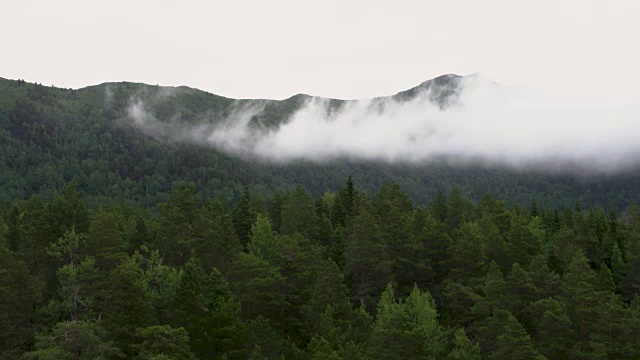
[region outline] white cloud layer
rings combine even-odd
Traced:
[[[262,103],[238,107],[222,121],[204,121],[200,126],[172,125],[159,121],[144,110],[144,104],[135,101],[128,110],[134,125],[153,134],[162,133],[164,138],[204,143],[229,153],[280,162],[300,159],[323,161],[344,158],[422,163],[437,159],[453,161],[469,161],[520,168],[535,167],[562,171],[568,169],[602,173],[616,172],[640,165],[640,98],[551,94],[547,92],[500,86],[479,76],[461,78],[459,96],[447,107],[443,108],[431,101],[432,95],[427,89],[408,102],[390,98],[350,101],[337,111],[329,111],[329,100],[312,97],[277,128],[251,126],[251,119],[262,111]]]

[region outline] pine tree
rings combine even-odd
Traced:
[[[137,329],[136,336],[139,342],[139,352],[137,358],[143,360],[161,359],[192,360],[195,358],[189,347],[189,337],[187,332],[182,328],[173,328],[167,325],[161,325],[159,326],[153,326]]]
[[[174,308],[176,313],[174,317],[174,327],[183,327],[187,330],[190,340],[190,347],[198,358],[209,358],[220,359],[225,354],[241,354],[246,336],[246,329],[240,319],[240,303],[230,294],[226,282],[219,273],[214,273],[212,277],[206,274],[202,268],[199,259],[193,254],[185,266],[176,293]]]
[[[526,314],[526,309],[530,303],[538,299],[539,289],[536,288],[527,271],[518,263],[514,263],[507,279],[507,287],[509,295],[508,306],[502,308],[508,310],[527,328],[529,324]]]
[[[581,341],[579,349],[579,353],[586,354],[591,350],[590,341],[591,328],[597,317],[596,308],[599,299],[594,286],[596,282],[596,274],[589,266],[587,259],[582,252],[577,252],[569,266],[562,282],[562,294],[567,304],[574,323],[579,330],[580,337]]]
[[[611,259],[611,270],[613,275],[613,279],[617,289],[619,290],[623,280],[625,276],[626,265],[623,258],[622,253],[617,243],[614,243],[613,248]]]
[[[453,347],[446,358],[449,360],[481,360],[481,354],[480,349],[478,345],[473,343],[467,336],[463,328],[460,328],[454,332]]]
[[[247,246],[248,252],[262,259],[269,261],[269,260],[273,261],[276,257],[279,251],[275,236],[274,236],[271,223],[268,217],[258,214],[256,221],[252,226],[251,231],[250,240]]]
[[[469,326],[474,319],[474,315],[470,312],[475,303],[473,294],[475,289],[470,286],[464,285],[456,281],[450,279],[446,279],[443,285],[442,295],[440,300],[445,311],[443,318],[444,324],[450,327],[459,326]]]
[[[298,359],[303,358],[300,350],[287,338],[273,328],[270,324],[268,320],[261,316],[258,317],[248,322],[247,327],[249,337],[248,344],[253,345],[250,349],[251,352],[250,359]]]
[[[313,206],[313,200],[311,195],[304,189],[300,185],[284,200],[282,207],[282,224],[280,230],[282,234],[293,234],[297,232],[306,237],[313,240],[317,239],[318,231],[318,218]]]
[[[211,271],[214,267],[225,273],[233,260],[242,250],[242,246],[234,227],[232,218],[221,201],[217,200],[212,204],[206,206],[203,216],[203,222],[208,222],[202,235],[194,240],[194,248],[201,259],[202,265],[206,271]]]
[[[484,213],[478,221],[479,230],[484,240],[482,245],[483,251],[486,255],[488,259],[490,259],[498,264],[502,272],[506,274],[510,271],[512,261],[510,252],[508,251],[507,244],[504,237],[498,228],[495,223],[494,217],[485,213]],[[506,233],[505,236],[509,236]]]
[[[55,200],[51,206],[52,222],[56,228],[54,234],[55,238],[61,236],[73,227],[76,232],[83,234],[87,232],[89,227],[89,217],[83,197],[83,193],[78,191],[74,182],[70,182],[63,191],[63,195]]]
[[[74,228],[69,231],[55,243],[50,245],[47,250],[50,255],[60,260],[64,264],[55,272],[59,283],[58,296],[51,300],[49,307],[50,311],[52,310],[57,314],[53,314],[72,321],[86,320],[88,315],[91,310],[96,295],[91,290],[91,282],[95,277],[96,270],[95,261],[91,256],[82,257],[81,254],[82,247],[84,240],[80,235],[76,234]]]
[[[160,225],[162,229],[158,241],[158,246],[167,263],[171,265],[183,265],[188,259],[195,239],[202,235],[202,229],[197,228],[201,223],[198,217],[198,206],[199,200],[195,193],[195,185],[192,183],[178,182],[172,188],[169,194],[168,201],[159,205],[160,211]]]
[[[433,300],[428,292],[422,292],[416,287],[404,302],[395,300],[393,288],[390,284],[382,294],[379,303],[375,322],[372,330],[370,354],[373,358],[380,359],[437,358],[444,351],[443,334],[437,318],[437,312]]]
[[[547,298],[531,303],[527,310],[529,320],[532,324],[532,340],[539,351],[550,359],[565,359],[570,358],[571,350],[575,344],[576,333],[573,328],[572,322],[567,313],[565,303],[552,298]]]
[[[509,312],[500,310],[495,315],[504,319],[504,323],[502,333],[496,337],[496,342],[497,348],[489,354],[489,359],[496,360],[509,360],[513,359],[534,360],[539,360],[546,359],[532,345],[530,337],[520,323]]]
[[[374,196],[372,204],[376,212],[376,221],[380,226],[381,236],[390,257],[390,264],[397,287],[396,291],[400,297],[405,297],[410,293],[414,284],[423,279],[427,274],[426,268],[421,262],[421,250],[418,243],[412,235],[411,222],[413,215],[413,207],[409,196],[401,190],[397,183],[392,183],[388,186],[383,186]]]
[[[335,317],[337,323],[342,324],[347,323],[351,315],[351,304],[347,287],[344,282],[344,277],[338,267],[333,261],[329,260],[325,269],[319,272],[318,277],[312,291],[310,300],[302,307],[301,311],[305,318],[309,328],[313,328],[317,327],[320,321],[320,315],[329,307],[331,307],[331,315]]]
[[[538,209],[536,199],[537,198],[533,197],[532,200],[529,213],[530,217],[534,217],[538,216]]]
[[[21,358],[38,360],[43,359],[104,359],[114,357],[120,357],[123,355],[113,343],[112,341],[107,340],[108,335],[104,329],[98,324],[92,321],[76,321],[57,322],[50,334],[43,334],[38,336],[35,345],[36,349],[26,354]]]
[[[106,273],[112,270],[127,256],[122,241],[122,235],[119,230],[116,216],[111,213],[101,212],[94,215],[91,221],[88,234],[86,236],[86,253],[95,259],[97,268],[102,272]]]
[[[339,224],[333,231],[332,237],[334,241],[329,249],[329,258],[336,263],[343,272],[346,264],[346,246],[344,236],[344,230]]]
[[[345,227],[348,218],[354,215],[355,209],[354,200],[355,202],[356,191],[350,174],[347,180],[346,186],[338,192],[332,207],[331,210],[331,219],[333,224]]]
[[[478,227],[476,223],[464,223],[460,229],[455,231],[455,237],[449,262],[450,272],[448,276],[464,285],[471,285],[478,284],[484,276],[486,259],[482,248],[483,240]]]
[[[176,313],[174,308],[177,289],[178,288],[181,276],[177,269],[168,266],[163,263],[164,259],[160,255],[158,250],[151,251],[145,247],[141,247],[139,251],[134,252],[131,258],[143,272],[142,279],[146,285],[146,295],[154,310],[154,318],[156,318],[158,323],[165,324],[171,323]]]
[[[252,225],[255,221],[256,213],[251,204],[251,199],[249,190],[246,186],[240,199],[233,209],[233,224],[239,239],[242,246],[245,247],[249,240],[250,230]]]
[[[558,295],[560,294],[560,286],[561,280],[559,275],[549,269],[547,257],[543,255],[539,255],[533,259],[529,267],[531,269],[527,272],[530,283],[535,289],[535,299],[542,299]]]
[[[526,268],[534,257],[542,252],[544,233],[541,220],[538,218],[531,219],[524,216],[520,216],[512,218],[511,228],[506,238],[508,241],[508,248],[513,262],[517,262]]]
[[[456,187],[450,193],[447,199],[447,214],[446,223],[449,227],[450,230],[456,229],[466,222],[472,220],[472,205],[468,200],[463,198],[460,192]]]
[[[333,246],[334,240],[334,229],[331,223],[331,221],[328,217],[326,213],[322,213],[319,218],[318,229],[317,237],[318,243],[325,247],[327,251]]]
[[[363,301],[369,311],[373,310],[378,296],[393,278],[389,257],[381,237],[378,225],[374,217],[363,207],[356,216],[352,219],[349,234],[346,240],[346,254],[345,277],[351,290],[352,303]]]
[[[640,296],[640,231],[634,231],[630,235],[626,244],[625,245],[626,265],[624,268],[624,272],[625,276],[621,283],[621,287],[624,299],[628,301],[632,299],[636,296]]]
[[[633,324],[634,316],[633,312],[625,308],[619,298],[611,293],[609,293],[604,300],[599,302],[596,310],[598,317],[592,327],[591,341],[592,346],[606,353],[608,358],[619,359],[628,359],[637,358],[640,354],[637,344],[637,338],[634,334]],[[635,315],[635,320],[640,319],[639,315]]]
[[[431,276],[424,279],[427,283],[429,289],[433,289],[433,294],[437,299],[442,290],[442,283],[449,273],[450,268],[448,262],[452,249],[452,241],[446,231],[446,226],[431,215],[426,220],[426,224],[420,231],[416,239],[424,254],[422,262],[432,270]]]
[[[37,276],[43,280],[48,284],[51,284],[49,263],[46,250],[52,239],[47,225],[48,219],[46,211],[38,195],[32,195],[24,205],[21,217],[20,226],[20,245],[18,249],[27,265],[31,274]]]
[[[430,206],[430,211],[437,220],[442,223],[445,223],[447,218],[448,210],[447,200],[443,192],[439,189],[437,193],[436,197],[434,201]]]
[[[21,353],[25,351],[34,340],[35,327],[39,319],[36,312],[36,305],[40,303],[42,283],[36,276],[30,275],[26,264],[14,254],[5,247],[0,245],[0,295],[0,330],[0,358],[12,359],[19,358]]]
[[[260,316],[269,319],[277,319],[282,318],[282,313],[286,310],[286,305],[283,292],[284,280],[277,267],[264,260],[259,258],[252,254],[240,253],[235,259],[225,277],[229,283],[232,291],[238,298],[241,301],[243,317],[245,319],[254,319]]]
[[[319,321],[313,336],[305,349],[305,353],[313,359],[370,359],[366,354],[366,349],[363,344],[354,342],[354,330],[351,328],[345,328],[338,325],[334,319],[335,317],[332,306],[328,306],[323,313],[319,314]]]
[[[569,227],[563,226],[554,236],[550,245],[552,249],[551,251],[549,265],[553,271],[561,275],[566,271],[574,256],[578,252],[580,248],[575,232],[571,229]]]
[[[151,244],[152,238],[146,223],[146,220],[144,216],[138,216],[135,220],[135,228],[134,232],[131,237],[128,245],[129,253],[132,254],[136,250],[140,249],[141,246],[150,246]]]
[[[273,196],[268,203],[268,214],[271,221],[272,225],[274,231],[279,232],[281,225],[282,205],[286,196],[281,192],[276,192]]]
[[[492,316],[494,312],[500,309],[509,309],[511,306],[510,297],[504,277],[497,264],[492,261],[489,266],[488,271],[484,279],[481,291],[482,294],[473,296],[475,303],[471,310],[477,320],[481,320],[487,317]]]
[[[153,323],[153,307],[147,291],[147,285],[144,272],[133,259],[126,259],[111,272],[104,292],[105,299],[103,307],[104,326],[110,333],[112,338],[127,357],[132,357],[137,354],[137,350],[133,345],[135,341],[137,328],[149,326]]]
[[[15,252],[19,251],[21,246],[20,229],[20,216],[21,212],[19,207],[17,203],[14,203],[5,221],[6,229],[3,236],[7,244],[9,250]]]

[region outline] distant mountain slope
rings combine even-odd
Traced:
[[[337,160],[321,163],[297,160],[283,165],[232,156],[207,146],[179,141],[163,141],[175,127],[145,132],[131,124],[130,107],[139,100],[159,123],[199,125],[223,120],[237,107],[260,106],[262,110],[250,119],[253,124],[267,128],[278,126],[307,101],[311,96],[300,94],[284,100],[236,100],[185,87],[166,87],[129,83],[107,83],[77,90],[61,89],[0,78],[0,201],[23,199],[36,192],[49,199],[72,180],[86,193],[89,204],[95,207],[100,203],[117,199],[151,205],[164,200],[165,192],[175,180],[194,181],[205,197],[222,196],[230,200],[237,198],[245,185],[253,191],[268,196],[276,189],[288,189],[297,184],[301,184],[317,195],[340,188],[349,174],[353,174],[355,182],[366,191],[377,189],[381,183],[396,181],[419,203],[427,203],[439,189],[447,190],[456,187],[473,199],[479,199],[486,191],[514,203],[528,204],[533,193],[539,203],[553,206],[579,199],[584,206],[591,204],[624,206],[640,200],[640,177],[633,173],[605,176],[582,177],[521,172],[497,167],[487,168],[476,165],[453,167],[437,162],[419,165],[378,163],[374,161]],[[457,75],[444,75],[392,96],[397,101],[410,100],[426,89],[430,89],[431,100],[445,108],[455,97],[460,79]],[[330,109],[343,107],[346,100],[327,100]]]

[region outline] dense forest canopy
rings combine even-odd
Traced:
[[[187,88],[171,88],[128,83],[111,83],[75,90],[54,88],[18,81],[0,79],[0,201],[24,200],[36,193],[49,202],[61,193],[67,182],[73,181],[85,194],[85,200],[90,208],[121,202],[149,207],[165,201],[167,192],[175,181],[192,181],[205,199],[222,198],[231,203],[239,199],[246,185],[265,198],[283,190],[291,190],[299,183],[316,196],[339,189],[345,178],[351,174],[362,190],[371,195],[383,184],[394,181],[401,185],[416,204],[427,205],[439,190],[449,191],[455,188],[476,203],[486,193],[508,202],[526,206],[534,196],[540,204],[557,208],[578,201],[584,206],[625,207],[640,200],[638,171],[630,171],[612,175],[596,175],[527,171],[472,163],[456,166],[441,160],[422,163],[384,162],[348,159],[319,162],[300,160],[284,163],[270,162],[248,157],[236,157],[207,145],[167,138],[167,134],[176,132],[176,125],[211,124],[235,107],[259,104],[265,109],[250,120],[257,126],[272,127],[284,121],[308,96],[298,95],[286,100],[234,100]],[[147,129],[134,126],[128,112],[130,104],[143,100],[147,110],[165,126]],[[395,95],[399,99],[411,99],[423,88],[442,86],[436,101],[441,101],[452,93],[446,76],[426,82],[418,87]],[[331,99],[331,106],[339,108],[344,102]]]
[[[368,197],[350,177],[339,190],[316,197],[300,186],[267,199],[246,189],[231,208],[219,199],[209,200],[190,182],[176,182],[157,206],[148,208],[121,203],[88,210],[83,194],[70,182],[53,201],[43,201],[38,195],[0,210],[0,358],[49,359],[127,358],[148,359],[402,359],[418,358],[443,359],[634,359],[640,356],[636,335],[640,332],[640,208],[631,206],[624,218],[617,211],[567,206],[561,210],[539,206],[534,200],[528,207],[512,206],[486,195],[475,205],[456,189],[446,194],[438,192],[428,207],[414,206],[409,195],[396,183],[385,184]]]
[[[298,95],[284,101],[228,99],[188,88],[170,88],[117,82],[72,91],[0,78],[0,359],[411,359],[639,359],[636,335],[640,333],[640,207],[640,179],[634,171],[605,175],[528,171],[478,164],[452,165],[447,162],[399,163],[353,160],[272,162],[234,155],[208,145],[168,135],[179,131],[179,124],[205,126],[239,106],[260,106],[264,111],[248,120],[256,127],[276,127],[301,105],[307,95]],[[139,99],[158,122],[154,128],[136,127],[128,113]],[[435,102],[453,94],[446,76],[420,86],[443,86]],[[413,89],[395,96],[410,99],[419,90]],[[331,107],[340,108],[345,103],[331,99]]]

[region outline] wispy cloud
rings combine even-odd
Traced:
[[[489,164],[512,166],[517,168],[532,167],[562,171],[571,168],[601,173],[617,171],[640,165],[640,99],[622,96],[596,97],[553,94],[518,88],[502,87],[480,76],[470,76],[451,80],[458,81],[456,95],[450,96],[448,106],[442,106],[440,88],[433,86],[423,89],[410,99],[396,97],[349,101],[338,108],[327,99],[311,97],[277,126],[267,127],[254,120],[264,109],[264,102],[240,102],[224,116],[203,119],[198,125],[189,125],[169,120],[159,121],[147,111],[142,101],[132,101],[128,111],[131,124],[154,136],[176,141],[191,141],[234,154],[281,162],[299,159],[326,161],[342,158],[421,163],[436,159],[445,159],[453,162],[480,161]]]

